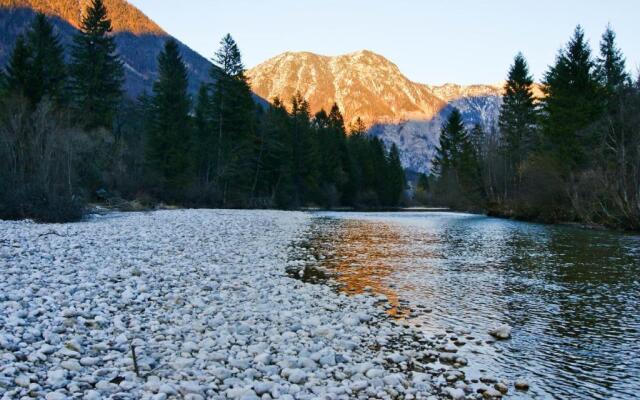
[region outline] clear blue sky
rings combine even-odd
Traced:
[[[211,58],[222,36],[229,31],[239,44],[246,67],[251,67],[284,51],[309,51],[327,55],[336,55],[363,49],[375,51],[390,59],[412,80],[425,83],[489,83],[502,81],[516,51],[522,51],[528,59],[536,79],[540,79],[549,64],[553,62],[558,49],[566,42],[577,24],[582,24],[594,50],[607,23],[611,23],[618,36],[619,44],[627,58],[627,66],[636,74],[640,64],[640,0],[497,0],[493,1],[473,0],[437,1],[413,0],[205,0],[130,0],[167,31],[206,57]]]

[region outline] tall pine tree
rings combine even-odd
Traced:
[[[30,50],[26,43],[25,39],[23,35],[19,35],[16,40],[6,68],[5,74],[3,74],[3,86],[7,93],[19,94],[26,95],[28,85],[30,81],[29,73],[30,71],[29,66],[31,54]]]
[[[6,87],[8,92],[24,95],[34,106],[45,97],[60,105],[65,102],[66,68],[64,61],[64,50],[53,27],[44,14],[40,13],[35,16],[30,28],[24,36],[18,36],[6,70]]]
[[[467,134],[460,112],[457,108],[454,108],[449,115],[441,130],[439,144],[433,163],[434,172],[440,176],[450,169],[455,169],[456,163],[459,161],[462,150],[462,145]]]
[[[212,99],[212,123],[216,138],[215,171],[215,181],[220,194],[220,201],[223,206],[233,202],[240,202],[239,193],[252,185],[252,174],[246,172],[254,170],[255,164],[255,104],[252,98],[252,94],[242,61],[240,50],[231,35],[227,34],[221,41],[221,47],[216,53],[213,61],[215,65],[212,69],[211,75],[214,80]]]
[[[179,51],[178,43],[172,39],[168,39],[165,44],[164,49],[160,54],[158,59],[159,69],[159,76],[154,85],[152,98],[149,105],[147,135],[147,160],[151,172],[157,176],[162,194],[172,200],[180,199],[183,189],[189,184],[191,127],[189,114],[190,110],[190,99],[187,91],[188,83],[187,71]]]
[[[118,105],[123,95],[122,87],[124,80],[124,72],[123,65],[117,54],[115,39],[111,34],[112,30],[111,21],[108,17],[106,8],[102,0],[93,0],[81,21],[79,33],[75,36],[72,50],[71,77],[73,103],[79,117],[87,128],[105,127],[111,129]]]
[[[215,137],[211,119],[211,98],[209,90],[206,84],[202,84],[199,89],[195,107],[194,123],[193,152],[195,160],[196,173],[201,183],[205,188],[213,181],[214,173]]]
[[[293,198],[293,203],[294,207],[300,207],[311,200],[317,188],[317,173],[318,169],[316,158],[315,148],[311,134],[311,126],[308,102],[298,93],[292,98],[291,113],[291,128],[290,145],[292,158]]]
[[[405,188],[405,177],[404,170],[401,163],[399,151],[396,145],[393,143],[387,157],[387,165],[385,173],[385,177],[386,185],[383,200],[383,205],[390,207],[394,207],[398,205]]]
[[[445,201],[456,207],[465,208],[478,208],[483,206],[484,199],[478,157],[472,140],[464,125],[460,112],[455,107],[442,127],[440,138],[440,145],[437,150],[433,165],[434,171],[437,175],[437,184],[440,194]]]
[[[505,87],[505,92],[499,118],[499,126],[505,155],[512,169],[512,173],[516,173],[517,169],[537,143],[537,111],[534,96],[532,91],[533,79],[529,72],[527,62],[522,54],[518,52],[510,69]]]
[[[600,56],[597,61],[597,69],[600,80],[606,91],[608,96],[612,96],[620,92],[625,86],[629,86],[631,81],[626,69],[626,62],[621,50],[617,47],[616,40],[616,35],[612,28],[608,25],[602,37],[600,44]]]
[[[588,160],[589,151],[597,145],[597,139],[591,134],[585,133],[585,129],[602,115],[603,107],[603,91],[599,83],[598,76],[589,46],[584,36],[584,32],[579,25],[575,30],[573,36],[565,48],[558,55],[555,63],[545,75],[544,82],[545,97],[542,104],[544,112],[543,125],[544,132],[552,146],[552,150],[558,160],[564,167],[566,171],[585,164]]]

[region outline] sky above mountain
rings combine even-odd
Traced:
[[[553,62],[558,50],[569,39],[576,24],[582,24],[594,50],[607,23],[612,23],[631,70],[636,71],[640,65],[640,23],[640,0],[541,0],[533,1],[493,0],[460,0],[444,2],[409,0],[325,0],[317,2],[294,0],[189,0],[179,4],[171,0],[130,0],[165,29],[208,58],[216,51],[220,38],[229,31],[239,43],[247,68],[285,51],[307,51],[328,55],[336,55],[366,49],[382,54],[394,62],[412,80],[428,83],[456,82],[461,84],[498,82],[505,78],[507,69],[517,51],[522,51],[529,61],[536,78],[540,79],[549,64]]]

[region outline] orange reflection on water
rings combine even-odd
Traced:
[[[350,294],[358,294],[368,292],[385,295],[391,308],[386,311],[392,317],[403,318],[409,311],[401,306],[399,296],[395,290],[386,282],[389,277],[399,266],[392,261],[402,259],[405,255],[398,244],[403,240],[398,230],[391,226],[379,223],[373,224],[364,221],[351,220],[340,223],[338,227],[327,234],[332,236],[331,240],[320,240],[325,244],[330,243],[333,247],[324,249],[325,259],[322,266],[330,271],[340,285],[341,291]]]

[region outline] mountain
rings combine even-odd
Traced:
[[[312,111],[316,112],[323,108],[328,111],[335,101],[340,107],[347,122],[353,122],[358,116],[367,124],[375,122],[395,122],[405,119],[421,119],[430,118],[444,106],[443,101],[431,93],[428,87],[411,82],[400,71],[397,66],[377,54],[366,50],[335,57],[323,56],[306,52],[287,52],[271,59],[248,71],[253,90],[262,97],[270,100],[277,96],[286,102],[298,91],[309,101]]]
[[[286,103],[298,91],[309,101],[311,110],[314,114],[322,108],[328,110],[334,102],[340,107],[347,123],[352,122],[359,116],[369,128],[369,133],[380,138],[388,145],[394,143],[400,148],[403,165],[408,169],[419,172],[428,172],[439,141],[439,132],[442,124],[454,106],[460,110],[467,125],[481,124],[488,132],[494,131],[501,103],[502,85],[476,85],[464,86],[453,84],[435,86],[413,82],[403,75],[397,66],[384,57],[370,51],[364,50],[353,53],[332,57],[306,52],[287,52],[270,59],[246,72],[255,93],[268,100],[278,97]]]
[[[150,92],[157,75],[157,56],[162,49],[166,40],[171,36],[139,10],[124,0],[104,0],[112,22],[119,53],[125,65],[126,78],[125,89],[130,96],[135,97],[146,91]],[[5,65],[11,52],[17,36],[27,28],[36,12],[42,12],[50,16],[62,42],[68,49],[80,23],[82,15],[91,0],[0,0],[0,67]],[[209,80],[209,75],[212,63],[180,42],[182,56],[190,74],[190,91],[195,92],[199,86],[200,82]]]

